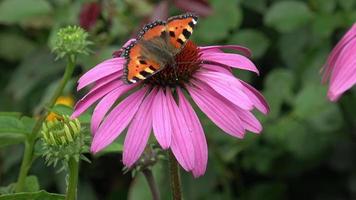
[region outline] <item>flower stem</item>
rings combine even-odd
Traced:
[[[24,154],[21,165],[15,190],[15,192],[22,192],[24,189],[25,180],[27,176],[28,172],[31,167],[32,162],[33,158],[33,153],[34,147],[37,137],[42,125],[48,114],[48,111],[44,111],[34,126],[33,130],[32,128],[32,133],[27,137],[27,141],[25,143],[25,147]],[[56,89],[51,99],[47,105],[48,108],[52,108],[58,98],[62,93],[64,88],[71,77],[74,70],[75,64],[75,57],[69,57],[65,72],[60,83]]]
[[[160,196],[157,185],[154,178],[152,171],[150,169],[146,168],[147,169],[142,170],[142,172],[144,175],[149,185],[149,187],[151,191],[153,200],[160,200]]]
[[[69,172],[69,179],[67,189],[67,193],[65,199],[66,200],[76,200],[77,194],[77,188],[79,169],[79,161],[75,160],[74,158],[70,158],[69,162],[68,160]]]
[[[172,199],[175,200],[182,200],[182,195],[181,184],[179,167],[178,163],[173,154],[170,150],[169,153],[169,161],[170,179],[171,185]]]

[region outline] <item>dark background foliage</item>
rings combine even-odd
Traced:
[[[236,70],[236,75],[249,82],[264,93],[271,107],[271,112],[267,117],[256,113],[263,123],[264,129],[261,135],[248,133],[245,139],[239,140],[226,135],[200,113],[200,117],[207,136],[209,148],[209,162],[206,175],[194,180],[190,174],[182,172],[185,199],[240,199],[247,200],[314,199],[327,200],[356,198],[356,116],[355,89],[346,93],[338,103],[331,103],[326,98],[327,87],[321,84],[320,69],[323,65],[330,50],[345,32],[356,20],[356,0],[350,0],[187,0],[165,1],[145,0],[141,1],[131,0],[76,1],[64,0],[1,0],[0,8],[0,110],[24,112],[28,117],[36,116],[38,108],[48,97],[64,71],[64,63],[55,60],[50,51],[56,31],[65,25],[78,24],[87,29],[94,44],[91,48],[94,52],[92,56],[81,57],[75,72],[75,76],[66,89],[66,94],[73,95],[76,100],[84,94],[75,92],[75,81],[83,73],[101,61],[108,58],[145,23],[153,19],[162,18],[188,11],[194,11],[202,15],[192,40],[201,45],[228,44],[240,44],[249,47],[253,52],[252,60],[257,64],[261,72],[260,76]],[[150,193],[142,175],[138,174],[135,178],[122,172],[121,153],[113,153],[92,157],[92,164],[82,162],[80,173],[79,199],[150,199]],[[0,135],[0,185],[5,186],[16,181],[23,150],[21,139],[14,136],[10,139]],[[64,174],[44,165],[43,159],[38,158],[29,173],[35,176],[28,180],[34,190],[41,188],[51,192],[64,192],[65,188]],[[152,168],[158,180],[163,199],[169,199],[169,184],[167,178],[166,160]],[[115,144],[120,145],[120,138]]]

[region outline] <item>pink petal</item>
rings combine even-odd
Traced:
[[[93,104],[98,100],[104,96],[108,93],[123,85],[124,84],[123,81],[119,80],[118,81],[114,81],[102,86],[102,87],[92,90],[88,93],[80,100],[79,100],[75,106],[74,111],[72,115],[73,118],[77,117],[85,111]]]
[[[258,74],[259,74],[259,72],[255,65],[247,58],[241,55],[237,54],[227,53],[223,53],[203,52],[201,56],[200,57],[205,63],[209,63],[209,61],[220,64],[228,66],[235,68],[252,71]]]
[[[188,101],[185,97],[183,93],[180,89],[177,89],[179,98],[179,108],[189,128],[189,130],[192,130],[191,133],[192,142],[194,147],[195,158],[195,162],[193,170],[192,170],[194,177],[198,177],[204,174],[206,170],[208,158],[208,149],[206,140],[203,129],[198,117],[194,111],[192,107]]]
[[[244,87],[243,89],[246,94],[247,94],[249,98],[253,103],[256,108],[264,114],[265,114],[269,113],[270,109],[270,108],[266,100],[262,94],[253,87],[247,83],[241,80],[240,81]]]
[[[91,146],[91,152],[96,153],[104,148],[111,143],[115,139],[119,136],[129,123],[135,114],[139,107],[145,95],[147,88],[142,88],[129,96],[123,100],[120,104],[113,109],[107,117],[99,128],[97,132],[94,136]]]
[[[203,71],[196,73],[196,78],[203,81],[211,87],[217,92],[224,97],[236,105],[246,110],[252,110],[253,108],[253,104],[250,100],[248,96],[246,95],[242,89],[242,85],[239,81],[239,80],[232,76],[217,72],[212,72]]]
[[[235,105],[231,103],[229,105],[226,99],[221,96],[208,86],[203,83],[198,82],[193,83],[198,87],[187,85],[187,88],[192,97],[194,101],[203,112],[219,127],[224,131],[229,134],[235,137],[243,138],[245,132],[240,119],[236,112],[231,108]]]
[[[220,50],[221,49],[227,49],[236,50],[242,52],[245,56],[250,57],[251,57],[252,53],[251,52],[248,48],[242,46],[236,45],[218,45],[214,46],[209,46],[203,47],[199,47],[199,51],[200,50],[204,52],[208,50],[216,49]]]
[[[245,129],[250,131],[254,133],[260,133],[262,130],[263,129],[261,124],[257,118],[253,115],[251,111],[247,111],[240,108],[236,106],[234,106],[234,108],[238,115],[241,120],[242,124],[242,125]]]
[[[148,140],[152,127],[151,109],[152,104],[154,101],[157,90],[153,90],[144,100],[132,121],[128,129],[127,135],[126,135],[124,143],[123,158],[123,162],[125,166],[130,167],[136,162],[141,155],[144,150]]]
[[[91,120],[91,131],[94,135],[97,130],[105,115],[120,96],[128,91],[134,87],[136,86],[132,85],[122,85],[109,93],[98,103],[94,110]]]
[[[202,70],[205,69],[209,71],[213,71],[229,75],[232,75],[232,72],[230,67],[226,67],[217,65],[206,64],[202,64],[201,67]]]
[[[329,77],[331,72],[335,66],[335,64],[341,52],[347,44],[356,38],[356,22],[351,28],[342,38],[333,49],[329,55],[329,56],[326,63],[321,70],[324,71],[325,71],[323,77],[323,82],[326,82]]]
[[[123,74],[122,70],[119,71],[114,73],[99,80],[95,82],[93,88],[92,86],[91,90],[94,90],[101,87],[102,86],[112,81],[116,80],[120,80]]]
[[[163,89],[159,89],[159,90],[155,98],[155,102],[152,106],[152,114],[153,126],[154,134],[158,142],[161,146],[163,149],[167,149],[170,147],[171,143],[171,137],[172,130],[169,111],[168,106],[168,102],[167,98],[164,93]]]
[[[121,57],[117,58],[115,58],[109,59],[99,64],[87,72],[78,80],[78,84],[77,89],[78,91],[88,85],[106,76],[110,75],[123,69],[123,65],[125,61],[125,59]]]
[[[190,171],[194,168],[195,164],[195,155],[194,151],[195,151],[192,140],[192,130],[189,129],[183,115],[180,111],[175,101],[172,96],[171,91],[168,89],[166,93],[166,97],[168,102],[168,106],[172,127],[173,132],[172,133],[172,138],[171,149],[173,153],[177,160],[180,164],[186,171]]]

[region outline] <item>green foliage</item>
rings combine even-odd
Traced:
[[[64,195],[49,193],[43,190],[35,192],[25,192],[13,194],[9,194],[0,196],[0,200],[65,200]]]
[[[264,128],[260,135],[249,133],[242,140],[230,137],[217,127],[195,106],[208,140],[209,152],[209,162],[206,174],[197,179],[182,171],[182,180],[185,199],[239,199],[246,200],[271,199],[275,200],[290,199],[356,199],[356,175],[355,142],[356,118],[355,89],[348,92],[335,104],[326,99],[327,86],[322,86],[319,70],[324,64],[329,51],[356,20],[356,0],[208,0],[213,11],[211,15],[205,17],[201,16],[192,38],[199,46],[233,44],[246,46],[252,50],[252,60],[261,72],[259,76],[239,70],[233,71],[236,76],[248,82],[263,93],[272,109],[266,117],[255,111]],[[69,25],[78,25],[80,11],[86,1],[54,0],[2,0],[0,4],[0,23],[3,30],[0,34],[0,112],[0,127],[0,194],[0,199],[53,200],[64,199],[63,195],[45,192],[65,193],[66,185],[64,174],[46,166],[43,157],[43,143],[37,141],[31,170],[25,181],[25,193],[13,194],[24,146],[43,107],[53,94],[64,72],[65,62],[60,60],[56,61],[50,50],[56,46],[57,33],[60,28]],[[86,36],[93,42],[91,49],[95,53],[90,56],[79,55],[74,75],[63,91],[63,95],[73,96],[77,102],[88,90],[75,91],[78,77],[100,62],[111,57],[113,52],[120,49],[123,43],[133,37],[151,13],[160,14],[154,7],[161,1],[131,1],[110,0],[101,2],[101,14]],[[87,147],[82,158],[92,162],[81,162],[78,199],[150,199],[151,195],[144,176],[139,172],[133,179],[129,173],[123,174],[121,161],[125,133],[97,155],[91,155]],[[160,189],[162,199],[170,199],[167,163],[164,159],[152,167],[153,172]],[[91,136],[89,125],[91,120],[92,108],[78,118],[83,127],[83,135]],[[73,108],[62,105],[57,105],[48,111],[61,115],[71,115]],[[185,12],[170,3],[169,15]]]

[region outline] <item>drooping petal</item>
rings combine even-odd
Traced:
[[[128,129],[127,135],[126,135],[124,143],[123,158],[123,162],[125,166],[130,167],[134,164],[141,155],[144,150],[148,140],[152,127],[152,120],[151,116],[152,108],[152,104],[154,101],[157,91],[155,88],[144,100],[140,106],[140,107],[132,121]]]
[[[193,146],[194,146],[195,162],[193,170],[192,170],[194,177],[198,177],[204,174],[206,170],[208,158],[208,150],[207,143],[202,126],[197,115],[188,101],[185,97],[183,93],[180,89],[177,89],[179,98],[179,108],[188,126],[189,130],[191,130],[191,135]]]
[[[226,74],[228,75],[232,75],[232,72],[230,67],[226,67],[217,65],[205,64],[201,64],[201,69],[203,70],[205,69],[209,71],[213,71]]]
[[[241,80],[240,81],[244,87],[243,89],[246,94],[247,94],[249,98],[253,103],[256,108],[264,114],[265,114],[269,113],[270,109],[269,105],[263,95],[253,87],[247,83]]]
[[[152,114],[153,126],[154,134],[159,144],[160,144],[163,149],[167,149],[170,147],[171,143],[171,138],[172,128],[170,116],[168,106],[168,101],[165,94],[164,93],[163,89],[159,89],[159,90],[155,98],[155,102],[152,106]]]
[[[194,169],[195,163],[195,155],[194,151],[195,151],[192,140],[191,134],[192,134],[185,120],[174,99],[172,95],[170,90],[168,88],[166,95],[172,128],[172,136],[171,149],[173,153],[177,160],[180,164],[186,171],[190,171]]]
[[[351,42],[344,47],[344,48],[337,59],[334,69],[331,75],[330,81],[330,85],[328,93],[329,99],[332,101],[336,101],[339,97],[340,95],[353,86],[356,82],[356,60],[355,56],[356,52],[356,38],[355,41]]]
[[[223,53],[205,52],[207,53],[202,52],[202,54],[199,58],[208,63],[209,63],[209,61],[216,63],[220,63],[220,64],[229,66],[235,68],[252,71],[258,74],[259,74],[259,72],[255,65],[247,58],[243,56],[238,54],[228,53]]]
[[[144,87],[129,96],[122,101],[119,105],[114,108],[103,122],[99,128],[94,136],[91,146],[91,152],[95,153],[101,150],[111,143],[115,139],[119,136],[129,123],[135,114],[140,105],[141,104],[147,90],[148,89]]]
[[[214,45],[216,46],[211,46],[199,47],[199,50],[204,51],[212,50],[213,49],[227,49],[236,50],[242,52],[245,56],[250,57],[251,57],[252,53],[248,48],[242,46],[236,45]]]
[[[262,126],[258,119],[255,117],[251,111],[247,111],[240,108],[236,106],[233,107],[241,120],[242,124],[242,125],[245,129],[250,131],[254,133],[260,133],[262,130]]]
[[[196,73],[196,78],[204,82],[214,89],[214,90],[227,99],[236,105],[242,108],[242,109],[249,110],[253,109],[253,104],[250,100],[248,96],[246,95],[242,89],[242,84],[239,82],[240,81],[231,75],[227,75],[222,73],[216,72],[201,71],[201,72]]]
[[[133,38],[131,39],[130,39],[118,50],[114,52],[112,53],[114,54],[112,54],[114,58],[120,57],[125,48],[131,44],[131,43],[136,41],[137,40]]]
[[[123,85],[115,89],[102,98],[95,108],[91,119],[91,131],[94,135],[103,119],[105,115],[113,105],[120,96],[128,91],[134,87],[136,87],[132,85]]]
[[[230,135],[235,136],[233,137],[243,138],[245,131],[242,125],[241,121],[239,117],[236,113],[231,107],[233,105],[231,102],[231,105],[227,104],[227,100],[218,94],[211,88],[203,83],[197,81],[194,82],[195,86],[187,85],[187,88],[194,101],[203,112],[219,127],[225,132]]]
[[[116,72],[101,79],[95,82],[92,88],[90,89],[93,90],[94,90],[101,87],[102,86],[112,81],[118,80],[121,79],[122,75],[123,75],[123,71],[121,70],[117,72]]]
[[[114,58],[106,60],[103,62],[99,64],[87,72],[78,80],[78,84],[77,89],[78,91],[88,85],[95,82],[102,78],[112,74],[113,73],[117,72],[123,69],[123,65],[125,61],[125,59],[121,57],[117,57],[119,58]]]
[[[93,104],[98,100],[107,94],[111,91],[116,89],[124,84],[123,81],[119,80],[117,81],[113,81],[99,88],[92,90],[88,93],[80,100],[79,100],[75,106],[74,111],[72,115],[73,118],[77,117],[85,111]]]
[[[329,56],[327,59],[326,63],[321,70],[322,71],[324,71],[324,73],[322,81],[323,82],[325,83],[330,76],[330,74],[333,70],[335,66],[335,64],[341,52],[347,44],[353,40],[356,40],[356,22],[351,28],[342,38],[333,49],[329,55]]]

